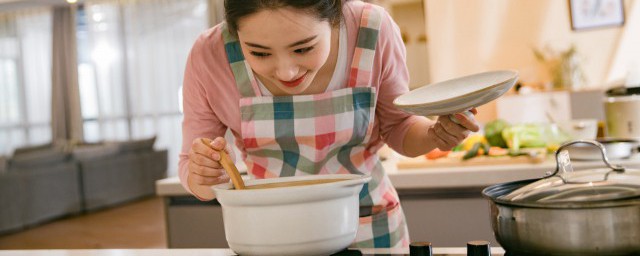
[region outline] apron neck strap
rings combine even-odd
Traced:
[[[359,3],[364,5],[364,7],[358,32],[356,45],[350,70],[349,87],[367,87],[371,85],[372,71],[378,38],[382,15],[381,11],[375,5],[364,3]]]
[[[235,79],[237,87],[241,97],[255,97],[259,91],[257,82],[249,65],[243,55],[240,44],[236,36],[231,34],[226,23],[224,23],[222,27],[222,35],[224,42],[225,50],[227,55],[228,61]]]

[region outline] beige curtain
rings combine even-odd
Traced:
[[[212,27],[216,25],[224,20],[224,0],[207,0],[208,12],[208,27]]]
[[[54,8],[53,16],[52,83],[52,138],[53,142],[64,141],[79,142],[83,140],[83,129],[78,84],[77,61],[75,23],[75,5],[63,6]]]

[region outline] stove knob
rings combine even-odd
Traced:
[[[432,256],[432,247],[431,242],[414,242],[410,243],[410,256]]]
[[[467,256],[489,256],[491,255],[490,242],[486,241],[478,240],[474,240],[476,241],[469,241],[467,244]]]

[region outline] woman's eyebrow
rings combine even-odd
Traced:
[[[317,35],[316,35],[309,37],[305,39],[301,40],[289,45],[288,47],[290,48],[293,47],[307,43],[311,41],[317,37]]]
[[[304,44],[309,42],[313,40],[318,36],[316,35],[309,37],[291,44],[288,46],[289,48]],[[269,47],[258,44],[249,42],[245,42],[246,45],[257,48],[266,49],[272,49]]]

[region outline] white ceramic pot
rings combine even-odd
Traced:
[[[231,184],[218,185],[213,187],[217,199],[222,206],[224,225],[227,242],[232,250],[241,255],[328,255],[345,249],[354,241],[359,223],[359,193],[365,183],[371,180],[370,176],[343,174],[335,175],[317,175],[255,180],[245,181],[246,186],[261,184],[320,179],[347,179],[342,181],[310,185],[262,189],[234,190]]]

